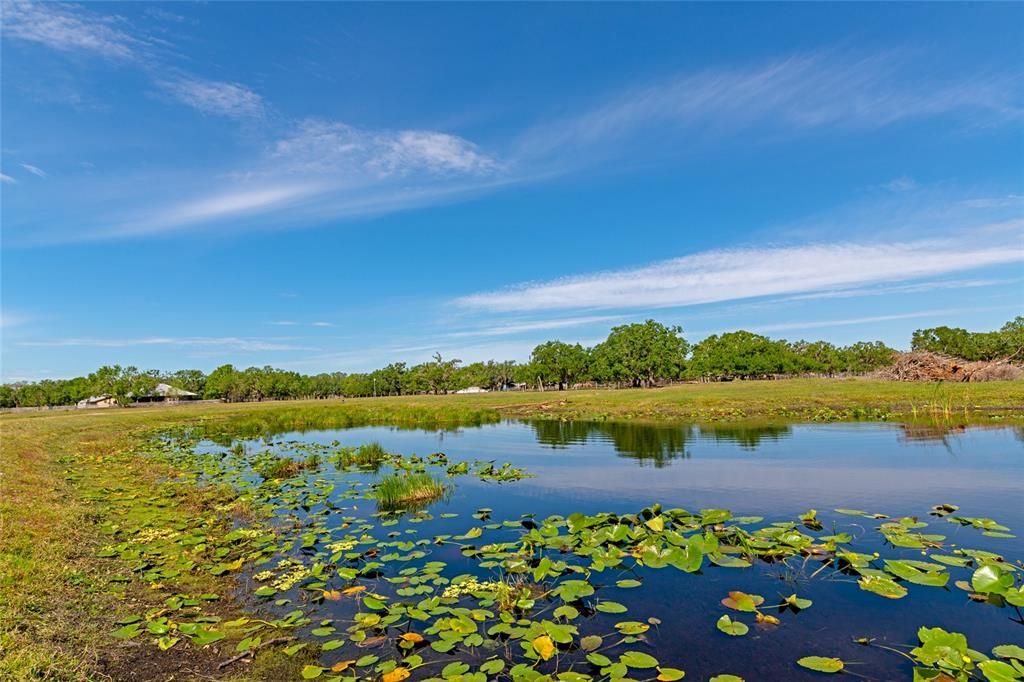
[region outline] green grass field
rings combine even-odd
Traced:
[[[212,647],[162,653],[150,647],[122,644],[108,637],[121,615],[160,605],[162,598],[137,587],[121,587],[115,576],[129,569],[113,560],[97,560],[96,553],[105,543],[103,527],[128,522],[147,511],[148,500],[174,493],[173,503],[161,508],[168,526],[208,513],[215,491],[169,489],[165,467],[133,453],[141,431],[189,422],[230,423],[234,429],[278,427],[315,428],[362,422],[476,423],[508,417],[523,418],[676,421],[766,420],[821,421],[888,419],[952,425],[997,421],[1024,424],[1024,382],[973,384],[906,384],[868,381],[789,380],[781,381],[676,386],[662,389],[512,393],[242,404],[204,404],[149,408],[0,414],[0,679],[53,679],[57,680],[225,678],[239,673],[217,666],[233,653]],[[288,660],[268,654],[244,672],[252,679],[277,679],[303,661],[301,655]],[[210,575],[188,578],[191,590],[229,593],[231,580]]]

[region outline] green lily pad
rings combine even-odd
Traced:
[[[844,670],[844,663],[841,659],[835,658],[816,656],[808,656],[799,659],[797,662],[802,667],[819,672],[828,673],[836,673]]]
[[[620,656],[620,662],[630,668],[641,669],[653,668],[658,666],[658,660],[652,656],[643,652],[629,651]]]
[[[721,631],[732,636],[741,636],[747,634],[749,627],[742,622],[733,620],[727,615],[723,615],[716,623],[717,628]]]

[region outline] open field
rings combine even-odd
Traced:
[[[971,384],[926,384],[860,380],[799,379],[795,380],[687,384],[658,389],[517,392],[446,396],[417,396],[346,401],[363,409],[387,411],[413,408],[435,410],[442,406],[455,406],[461,410],[493,410],[503,416],[526,418],[684,420],[704,421],[765,419],[822,420],[939,417],[983,417],[989,414],[1024,414],[1024,382],[998,382]]]
[[[866,419],[971,418],[1024,416],[1024,381],[973,383],[920,383],[865,380],[794,379],[790,380],[685,384],[657,389],[587,390],[504,392],[439,396],[429,395],[242,403],[210,403],[117,411],[129,422],[171,423],[183,416],[199,418],[224,418],[312,408],[324,415],[337,411],[346,415],[377,419],[430,418],[454,420],[488,413],[493,417],[580,419],[594,420],[619,419],[716,421],[727,420],[771,419],[830,421]],[[61,411],[18,413],[25,418],[58,417]],[[12,414],[0,419],[16,418]]]
[[[187,422],[238,419],[243,423],[281,422],[299,429],[368,421],[424,422],[492,421],[502,417],[615,420],[784,420],[905,419],[953,424],[997,420],[1019,423],[1024,405],[1024,382],[936,385],[859,381],[793,380],[789,381],[676,386],[664,389],[429,396],[275,403],[186,405],[173,408],[36,413],[0,416],[3,457],[0,472],[0,679],[188,679],[231,675],[234,669],[220,670],[217,664],[231,656],[231,649],[177,647],[172,653],[109,638],[118,618],[162,604],[165,596],[119,579],[128,570],[120,561],[96,559],[110,526],[147,522],[155,512],[164,527],[190,527],[202,521],[211,538],[230,530],[230,516],[211,522],[211,511],[224,503],[223,491],[167,484],[168,467],[133,453],[141,431]],[[199,574],[182,580],[180,588],[191,593],[230,593],[231,579]],[[259,679],[285,677],[275,666],[295,667],[303,662],[302,654],[290,659],[268,655],[245,673]],[[245,606],[226,601],[219,606],[225,616]]]

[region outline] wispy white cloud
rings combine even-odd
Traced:
[[[493,172],[499,163],[468,140],[446,133],[411,130],[394,131],[358,129],[338,122],[304,121],[271,145],[265,157],[244,171],[214,180],[220,189],[141,210],[131,217],[117,221],[116,227],[75,235],[81,240],[157,234],[240,217],[261,216],[272,222],[287,209],[288,223],[392,212],[442,201],[506,182]]]
[[[103,348],[119,348],[143,346],[155,346],[225,348],[246,352],[275,351],[316,351],[316,348],[292,344],[281,340],[234,337],[155,337],[133,338],[84,338],[74,338],[21,341],[18,345],[29,347],[80,347]]]
[[[264,192],[296,181],[317,187],[288,203],[291,225],[306,219],[346,218],[397,211],[434,203],[454,201],[514,184],[533,182],[578,168],[602,164],[619,155],[642,154],[642,141],[649,141],[656,157],[668,136],[695,144],[755,128],[797,132],[826,129],[874,129],[908,119],[970,113],[975,121],[1017,120],[1024,111],[1019,77],[996,74],[947,75],[940,81],[918,76],[913,58],[891,52],[857,58],[835,52],[794,56],[766,64],[684,73],[657,83],[623,89],[591,107],[578,107],[578,113],[540,123],[490,152],[458,135],[439,131],[358,128],[339,121],[306,118],[272,143],[263,162],[237,172],[239,182],[264,183]],[[898,178],[888,187],[908,195],[917,187],[911,178]],[[218,204],[244,190],[230,187],[200,202]],[[281,208],[275,202],[245,208],[253,214],[270,214]],[[229,219],[232,212],[204,217],[204,221]],[[158,214],[174,216],[181,208],[159,208]]]
[[[502,312],[571,309],[634,309],[682,306],[878,283],[904,281],[1001,264],[1024,262],[1024,240],[1019,238],[1011,243],[989,246],[946,240],[870,244],[842,243],[707,251],[639,268],[575,276],[547,282],[522,284],[505,290],[479,293],[459,298],[456,303],[464,307]],[[1024,226],[1024,219],[1017,224],[1018,234]]]
[[[281,185],[253,188],[244,187],[167,206],[152,212],[148,211],[115,227],[79,237],[97,239],[158,234],[219,219],[230,219],[282,209],[293,204],[298,198],[319,192],[320,186],[313,184],[290,183]]]
[[[29,319],[21,315],[17,315],[9,311],[0,311],[0,329],[9,329],[23,324]]]
[[[823,329],[844,326],[856,326],[880,322],[924,318],[934,318],[938,320],[948,321],[951,316],[966,313],[975,313],[983,311],[1001,310],[1012,309],[1007,306],[993,306],[989,307],[960,308],[958,309],[944,308],[917,311],[905,313],[826,320],[811,320],[750,326],[747,330],[762,333],[808,329]]]
[[[120,28],[118,19],[94,14],[77,5],[48,2],[30,2],[23,0],[3,0],[2,5],[3,20],[2,25],[3,33],[11,38],[35,42],[60,51],[92,53],[108,59],[125,60],[135,58],[144,42]]]
[[[884,184],[883,188],[893,192],[902,192],[914,189],[917,187],[916,181],[912,178],[908,176],[902,176],[892,180],[889,182]]]
[[[203,113],[238,118],[260,117],[264,110],[263,98],[257,93],[242,84],[208,80],[193,76],[180,76],[176,78],[156,81],[158,86],[177,100]]]
[[[207,79],[169,67],[157,48],[163,42],[151,36],[143,36],[129,27],[123,19],[115,15],[100,15],[79,5],[53,2],[30,2],[26,0],[2,0],[4,36],[34,42],[60,51],[86,53],[120,61],[141,69],[153,78],[154,84],[178,101],[203,113],[238,118],[253,118],[263,115],[265,105],[262,96],[243,84]],[[81,96],[74,92],[68,103],[79,105]],[[161,12],[162,18],[177,17],[171,13]]]
[[[896,294],[909,294],[924,293],[939,290],[977,288],[1003,286],[1020,283],[1022,279],[957,279],[955,280],[935,280],[895,286],[882,286],[832,290],[787,296],[776,300],[780,302],[809,300],[880,296],[888,296]]]
[[[378,176],[406,176],[416,172],[441,173],[481,173],[493,170],[497,165],[495,160],[481,151],[476,144],[457,136],[436,131],[414,130],[372,130],[356,128],[341,122],[308,119],[301,122],[288,134],[274,143],[271,157],[274,168],[290,173],[342,175],[370,172]]]
[[[49,176],[45,171],[38,167],[27,163],[23,163],[19,165],[21,165],[25,170],[34,175],[41,178],[46,178]]]
[[[478,329],[452,332],[445,335],[450,338],[502,336],[544,330],[549,330],[569,328],[604,322],[610,322],[623,319],[622,315],[595,315],[561,319],[538,320],[521,322],[503,323]]]
[[[117,204],[124,213],[115,216],[94,207],[73,233],[50,236],[33,231],[24,239],[39,243],[152,235],[209,224],[227,226],[238,217],[248,217],[247,227],[310,225],[329,220],[381,214],[468,198],[516,184],[536,181],[621,158],[640,158],[669,148],[677,161],[679,150],[754,129],[771,133],[757,138],[778,139],[778,132],[871,129],[923,117],[967,114],[982,124],[1018,120],[1024,110],[1020,75],[995,73],[921,74],[921,59],[895,52],[856,56],[834,51],[791,56],[743,66],[708,68],[610,92],[590,104],[567,103],[568,115],[545,118],[512,138],[483,145],[451,132],[413,128],[395,130],[353,126],[340,121],[308,118],[292,123],[285,132],[266,136],[263,156],[225,161],[230,170],[183,172],[181,179]],[[205,113],[241,119],[259,117],[272,106],[243,83],[207,79],[168,68],[159,57],[149,56],[143,69],[174,99]],[[130,51],[147,41],[130,36],[115,17],[99,17],[73,5],[27,5],[19,0],[11,0],[21,12],[53,13],[57,26],[87,27],[95,33],[116,32],[107,42]],[[909,195],[914,188],[911,178],[898,178],[888,185]],[[93,44],[81,37],[74,45]],[[14,35],[30,32],[23,26]]]
[[[994,197],[985,197],[965,200],[961,203],[968,207],[981,209],[1010,207],[1017,206],[1024,206],[1024,195],[1016,194],[1007,194],[1009,195]]]
[[[0,182],[7,184],[16,184],[17,180],[10,176],[2,173],[0,173]]]
[[[305,324],[294,320],[279,320],[268,323],[277,326],[299,326]],[[307,324],[313,327],[318,327],[322,328],[327,327],[334,327],[334,324],[326,321],[315,321]]]
[[[667,134],[680,131],[728,134],[763,125],[791,131],[810,131],[829,128],[874,130],[906,120],[955,114],[972,116],[974,122],[999,123],[1024,116],[1024,96],[1021,75],[993,73],[945,74],[939,79],[915,71],[920,61],[900,52],[883,52],[860,57],[838,52],[824,52],[791,56],[771,62],[737,67],[717,67],[681,74],[642,86],[629,87],[582,112],[537,124],[519,139],[518,156],[534,158],[587,149],[608,151],[611,146],[627,151],[632,147],[621,144],[643,134],[663,144]]]

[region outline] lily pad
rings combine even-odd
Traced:
[[[816,656],[807,656],[796,661],[799,665],[805,668],[819,672],[828,673],[836,673],[841,672],[844,668],[844,663],[841,659],[835,658]]]
[[[728,615],[724,615],[717,621],[716,625],[719,630],[731,636],[741,636],[747,634],[749,627],[743,622],[732,620]]]

